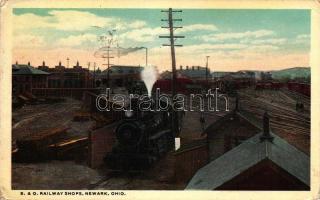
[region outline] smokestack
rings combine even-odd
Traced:
[[[45,65],[45,61],[43,61],[42,65],[43,63],[43,68]]]
[[[16,61],[16,65],[18,65],[18,61]]]
[[[194,66],[192,66],[192,70],[194,70]]]
[[[186,66],[186,70],[189,70],[189,66]]]
[[[271,141],[273,140],[273,136],[271,136],[270,131],[270,126],[269,121],[270,121],[269,119],[270,117],[268,113],[266,111],[263,116],[263,132],[260,138],[260,141],[268,140]]]
[[[28,62],[28,66],[30,66],[30,62]]]
[[[181,66],[180,64],[180,70],[184,69],[183,68],[182,64]]]
[[[59,66],[61,66],[61,61],[59,61]]]
[[[200,66],[199,67],[198,65],[197,70],[200,70]]]

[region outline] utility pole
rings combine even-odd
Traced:
[[[110,66],[114,65],[110,63],[110,59],[115,58],[112,56],[110,56],[110,51],[113,51],[110,49],[110,45],[108,45],[107,48],[107,56],[104,55],[103,58],[105,59],[106,57],[107,61],[107,64],[103,64],[103,65],[107,65],[107,88],[111,87],[110,86]]]
[[[85,85],[86,83],[86,88],[88,88],[89,82],[90,78],[89,80],[90,76],[90,62],[88,62],[88,77],[87,75],[86,79],[85,83],[86,81]]]
[[[115,42],[113,38],[114,32],[117,30],[115,30],[108,31],[108,33],[109,36],[104,36],[104,35],[99,37],[99,40],[103,42],[106,42],[107,48],[107,55],[103,54],[102,57],[104,60],[107,59],[107,64],[101,64],[105,66],[107,66],[107,88],[111,87],[110,86],[110,66],[114,64],[112,64],[110,63],[110,59],[115,58],[112,56],[110,56],[110,51],[112,51],[111,49],[111,45]],[[105,44],[106,43],[102,44],[105,45]]]
[[[147,47],[143,47],[141,48],[146,50],[145,55],[145,66],[149,65],[148,64],[148,48]]]
[[[93,79],[93,88],[95,88],[95,83],[96,69],[96,62],[94,62],[94,66]]]
[[[67,58],[67,66],[69,69],[69,60],[70,60],[68,56]]]
[[[208,65],[208,60],[210,56],[206,56],[206,84],[208,88],[208,72],[209,74]]]
[[[177,93],[176,88],[176,81],[177,77],[176,72],[176,65],[175,50],[175,46],[180,47],[182,47],[182,45],[176,45],[174,41],[178,38],[184,38],[184,36],[175,36],[174,33],[174,29],[183,28],[178,26],[174,27],[173,24],[174,21],[182,21],[182,19],[173,19],[172,14],[176,12],[182,12],[182,10],[172,10],[172,8],[167,9],[169,10],[163,10],[160,12],[167,12],[168,14],[168,19],[163,19],[160,21],[167,21],[169,26],[167,27],[160,27],[169,29],[170,36],[159,36],[159,38],[169,38],[170,40],[170,44],[163,44],[163,46],[170,46],[171,48],[172,69],[172,81],[171,85],[172,91],[172,101],[174,106],[174,97],[175,97]],[[172,127],[174,135],[177,136],[179,133],[178,126],[179,128],[179,122],[178,118],[177,113],[173,107],[172,112]]]

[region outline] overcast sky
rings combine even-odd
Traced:
[[[183,26],[183,29],[177,30],[176,34],[184,35],[186,39],[179,39],[175,42],[185,46],[176,48],[177,65],[196,65],[205,66],[205,56],[210,56],[209,67],[214,71],[234,71],[246,69],[269,70],[300,66],[309,66],[310,36],[310,11],[306,10],[231,10],[203,9],[191,10],[184,9],[182,13],[176,13],[174,18],[182,18],[183,22],[176,22],[176,26]],[[161,39],[157,36],[168,34],[168,30],[160,28],[167,23],[160,20],[167,18],[166,14],[154,9],[18,9],[13,11],[14,28],[13,32],[14,38],[13,62],[26,63],[30,61],[32,65],[39,66],[44,59],[49,66],[55,66],[60,60],[66,66],[68,56],[72,67],[78,59],[84,67],[89,62],[96,62],[99,67],[103,63],[103,59],[94,57],[94,52],[103,44],[97,40],[102,35],[114,29],[114,44],[125,48],[146,46],[149,50],[149,64],[155,65],[162,71],[170,68],[171,64],[170,53],[170,48],[161,46],[169,41],[166,39]],[[136,65],[145,65],[145,51],[141,50],[125,56],[116,57],[111,61],[115,64]]]

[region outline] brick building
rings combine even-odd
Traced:
[[[177,72],[180,76],[189,78],[193,80],[206,80],[206,76],[208,76],[208,79],[210,79],[212,78],[211,74],[210,69],[206,70],[206,67],[196,66],[191,66],[193,67],[186,66],[184,70],[182,65],[181,67],[180,65],[180,69],[177,70]]]
[[[261,131],[261,129],[257,123],[252,122],[254,121],[250,119],[244,114],[236,110],[224,116],[208,127],[205,131],[207,135],[209,147],[209,157],[211,161],[217,158],[240,144],[244,141],[253,136]]]
[[[30,93],[33,88],[47,88],[48,86],[48,79],[49,73],[41,70],[37,69],[30,65],[30,61],[27,65],[21,64],[15,63],[17,64],[12,65],[12,86],[13,92],[14,94],[18,94],[28,92]]]
[[[89,88],[93,87],[93,78],[89,71],[89,69],[83,68],[83,67],[79,65],[79,61],[73,68],[67,68],[60,63],[59,61],[59,65],[55,66],[55,68],[50,68],[44,64],[46,63],[44,61],[42,65],[37,68],[39,69],[50,73],[50,75],[48,78],[48,87],[51,88]]]

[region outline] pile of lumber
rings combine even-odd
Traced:
[[[29,136],[21,139],[19,139],[16,141],[18,149],[20,150],[37,151],[47,147],[47,146],[56,142],[62,139],[66,134],[66,131],[70,128],[63,126],[59,127],[53,128],[34,134]]]
[[[86,112],[79,112],[75,114],[73,118],[73,121],[81,122],[85,121],[89,121],[91,117],[90,113]]]
[[[87,153],[88,141],[88,137],[74,138],[65,138],[65,134],[68,128],[64,127],[59,128],[51,129],[46,132],[42,132],[27,138],[23,139],[17,141],[17,147],[12,153],[13,161],[18,162],[34,162],[46,160],[74,160],[84,159]]]
[[[91,118],[92,116],[93,121],[94,119],[96,123],[94,129],[102,127],[112,123],[116,121],[110,116],[107,116],[109,117],[103,115],[99,113],[92,113]]]

